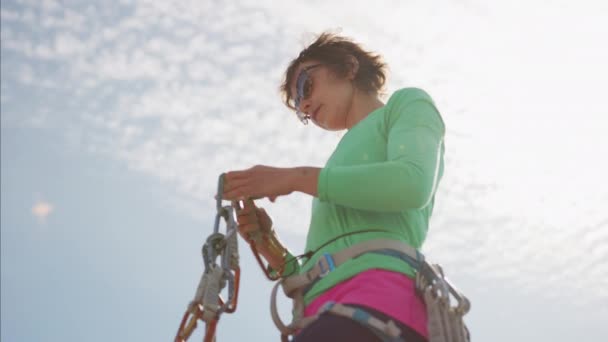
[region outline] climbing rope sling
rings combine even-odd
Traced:
[[[252,251],[267,277],[271,280],[279,280],[273,288],[271,298],[271,312],[273,321],[281,333],[281,340],[285,342],[289,340],[289,336],[311,324],[324,312],[328,312],[350,318],[368,327],[383,341],[403,341],[400,337],[401,331],[393,321],[385,322],[361,310],[337,303],[328,303],[314,316],[304,318],[304,293],[323,277],[347,261],[366,253],[380,253],[396,257],[410,264],[416,271],[416,290],[427,306],[429,342],[470,342],[469,332],[464,323],[463,318],[470,309],[470,302],[461,292],[457,290],[445,276],[441,266],[427,262],[420,252],[408,245],[394,240],[379,239],[360,243],[333,254],[323,254],[311,269],[301,274],[281,277],[275,274],[271,275],[262,262],[253,240],[249,241]],[[233,313],[236,309],[240,276],[237,236],[238,227],[234,216],[239,204],[233,202],[232,206],[222,206],[223,174],[218,181],[217,210],[214,231],[207,239],[202,251],[205,269],[194,298],[188,306],[175,338],[175,342],[184,342],[189,338],[200,320],[206,323],[204,342],[215,342],[215,328],[222,313]],[[284,293],[293,300],[293,321],[286,326],[279,317],[276,306],[277,289],[280,285],[283,289]],[[223,301],[220,294],[227,282],[229,286],[228,301]],[[219,222],[222,217],[226,222],[226,235],[219,233]],[[317,250],[334,241],[347,235],[372,231],[366,230],[344,234],[320,246]],[[311,251],[302,256],[310,257],[317,251]],[[221,265],[214,263],[218,256],[221,256]]]

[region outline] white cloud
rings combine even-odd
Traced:
[[[73,55],[81,53],[85,50],[85,45],[74,35],[70,33],[61,33],[56,36],[55,42],[55,53],[61,57],[58,58],[68,58]]]

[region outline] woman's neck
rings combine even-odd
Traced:
[[[345,121],[346,121],[346,129],[349,130],[359,122],[368,116],[373,111],[384,106],[384,104],[379,98],[376,92],[367,93],[355,88],[355,93],[354,91],[351,107]]]

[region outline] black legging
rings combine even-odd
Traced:
[[[310,325],[301,331],[293,340],[293,342],[337,342],[341,341],[356,342],[381,342],[381,339],[374,334],[369,328],[358,322],[352,319],[327,312],[320,315],[320,317]],[[426,339],[409,327],[393,319],[396,324],[402,331],[402,337],[404,342],[426,342]],[[348,306],[360,308],[366,311],[373,316],[386,322],[391,318],[384,314],[373,309],[364,306],[347,304]]]

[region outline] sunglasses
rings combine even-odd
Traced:
[[[309,73],[309,70],[323,65],[323,63],[311,65],[306,67],[301,70],[296,80],[296,95],[294,103],[295,105],[297,117],[306,125],[311,116],[303,112],[300,108],[301,101],[307,99],[311,96],[312,92],[312,80]]]

